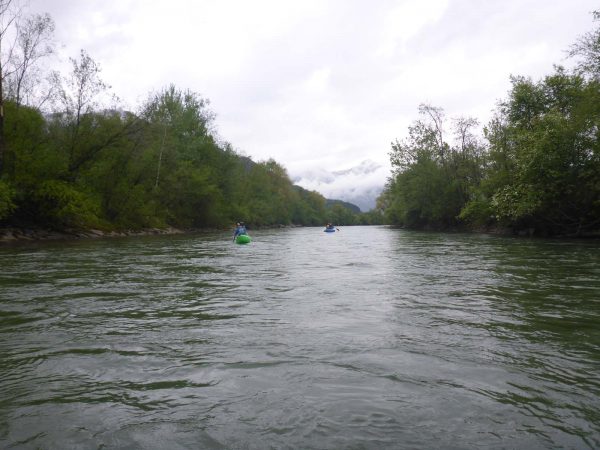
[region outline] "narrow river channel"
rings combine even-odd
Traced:
[[[248,245],[233,244],[230,233],[120,238],[67,242],[52,242],[0,247],[0,448],[37,449],[359,449],[600,448],[600,242],[538,240],[462,234],[419,233],[380,227],[342,227],[338,233],[325,233],[319,228],[250,231],[254,241]]]

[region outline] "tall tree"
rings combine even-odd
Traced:
[[[9,84],[8,88],[10,96],[19,107],[23,102],[25,94],[31,97],[39,84],[40,79],[29,79],[36,65],[41,59],[54,53],[53,38],[55,26],[51,17],[47,14],[34,14],[16,22],[16,29],[17,35],[16,44],[10,60],[11,72],[8,78]]]
[[[68,154],[68,170],[72,175],[85,163],[104,148],[112,144],[121,134],[122,130],[118,130],[116,133],[101,137],[96,134],[95,120],[98,118],[98,114],[107,116],[118,112],[103,105],[101,95],[106,93],[110,87],[100,77],[101,70],[99,66],[85,50],[81,50],[79,59],[71,58],[72,72],[65,78],[59,78],[57,87],[60,112],[54,116],[63,123],[63,133],[54,137],[61,141]],[[105,114],[95,112],[102,106],[105,106]]]
[[[200,143],[208,143],[210,147],[215,143],[210,135],[210,128],[215,115],[208,109],[209,101],[203,98],[198,94],[188,90],[184,91],[178,89],[172,84],[158,93],[152,95],[143,108],[142,115],[150,125],[159,145],[156,169],[155,189],[159,187],[162,168],[165,161],[165,151],[171,147],[181,151],[191,158],[199,157],[198,147]]]
[[[0,176],[2,175],[4,167],[4,157],[6,149],[6,142],[4,129],[5,125],[4,104],[4,85],[6,61],[10,59],[10,54],[12,49],[12,45],[9,46],[9,51],[5,60],[4,53],[7,47],[6,42],[9,30],[16,20],[18,16],[18,11],[15,11],[15,3],[11,0],[0,0]]]
[[[453,119],[453,127],[459,151],[463,154],[475,151],[478,146],[478,142],[473,130],[479,125],[479,121],[476,118],[462,117]]]
[[[83,115],[94,110],[98,106],[97,99],[98,95],[110,88],[100,77],[101,70],[97,63],[93,60],[85,50],[81,50],[79,59],[70,58],[72,69],[71,74],[65,79],[60,87],[60,98],[65,114],[73,119],[76,130],[79,126]]]
[[[587,33],[580,37],[576,43],[572,45],[569,51],[569,55],[580,59],[579,64],[579,70],[583,73],[588,75],[600,81],[600,26],[594,30]],[[600,9],[592,13],[595,21],[600,23]]]
[[[419,112],[421,115],[426,117],[426,125],[435,141],[439,158],[443,161],[445,157],[447,146],[444,141],[444,133],[443,128],[445,115],[443,110],[444,109],[427,104],[421,104],[419,107]]]
[[[461,117],[452,120],[454,133],[453,146],[445,140],[444,124],[445,116],[442,108],[421,104],[418,110],[423,119],[416,120],[409,128],[407,140],[393,142],[390,158],[394,172],[378,202],[390,222],[411,227],[426,227],[445,228],[459,224],[458,214],[470,198],[472,186],[480,180],[482,173],[482,160],[483,146],[474,134],[479,121],[473,118]]]

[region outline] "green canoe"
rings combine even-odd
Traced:
[[[236,238],[236,243],[239,244],[246,244],[251,242],[251,240],[250,236],[243,234],[242,235],[238,235]]]

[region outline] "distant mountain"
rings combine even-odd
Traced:
[[[338,204],[348,209],[349,209],[355,213],[360,213],[361,209],[356,205],[351,203],[340,200],[334,199],[326,199],[326,205],[329,209],[330,208],[335,205]]]
[[[357,205],[363,212],[375,208],[376,199],[380,194],[389,175],[389,169],[371,160],[366,160],[355,166],[341,170],[329,171],[322,169],[312,169],[293,174],[292,179],[294,183],[307,189],[319,192],[327,198],[337,199]]]
[[[361,209],[357,205],[337,199],[331,199],[325,198],[325,207],[330,208],[337,204],[338,204],[350,210],[355,213],[360,213]],[[295,190],[304,196],[310,191],[306,189],[301,186],[294,184],[293,186]]]

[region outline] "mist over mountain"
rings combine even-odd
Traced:
[[[306,189],[317,191],[327,198],[338,199],[358,205],[363,213],[374,208],[376,199],[381,192],[389,175],[389,169],[371,160],[364,160],[359,164],[348,169],[329,171],[322,169],[309,169],[292,174],[292,179],[294,183]]]

